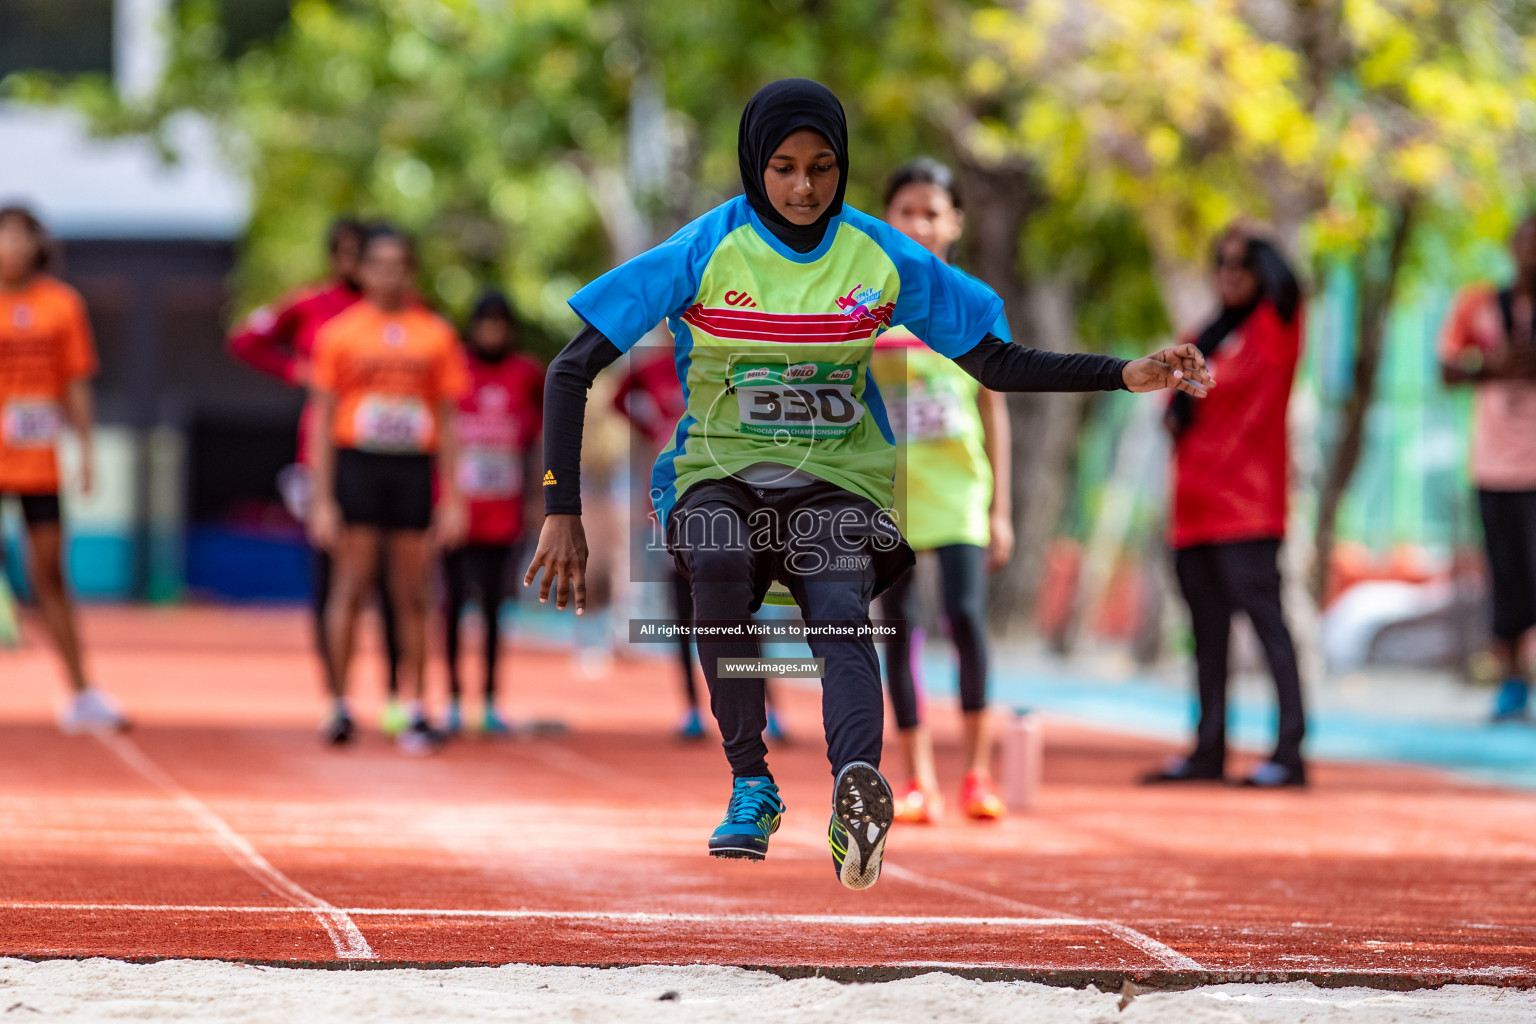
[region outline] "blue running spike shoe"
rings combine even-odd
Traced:
[[[778,714],[770,708],[766,716],[766,724],[765,735],[770,741],[782,743],[787,742],[787,735]]]
[[[705,726],[700,712],[696,707],[686,712],[679,724],[676,732],[679,739],[688,741],[701,740],[706,737]]]
[[[503,719],[493,705],[487,704],[484,711],[481,729],[483,736],[497,738],[507,738],[513,736],[513,729],[510,723]]]
[[[835,871],[844,887],[855,890],[867,889],[875,884],[880,874],[884,847],[894,816],[894,802],[891,789],[875,767],[865,762],[851,762],[839,772],[834,786],[833,809],[828,835]]]
[[[463,732],[463,719],[461,702],[456,699],[451,702],[447,713],[443,732],[449,737],[457,737]]]
[[[1518,677],[1511,677],[1503,682],[1497,692],[1492,720],[1496,723],[1522,720],[1528,715],[1529,693],[1530,687],[1527,681]]]
[[[785,807],[776,785],[770,776],[735,778],[731,797],[724,820],[714,831],[709,840],[709,852],[714,857],[762,860],[766,856],[770,836],[778,829]]]

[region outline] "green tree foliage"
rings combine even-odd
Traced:
[[[1019,147],[1035,160],[1053,189],[1135,209],[1160,253],[1172,259],[1195,260],[1219,227],[1239,215],[1270,216],[1290,243],[1304,243],[1309,255],[1347,254],[1391,234],[1395,205],[1413,195],[1457,216],[1447,227],[1474,239],[1497,235],[1507,223],[1510,196],[1523,194],[1535,154],[1528,139],[1536,121],[1536,50],[1508,19],[1504,4],[1438,0],[1100,0],[1071,4],[1048,0],[1014,9],[999,7],[976,14],[973,31],[988,44],[970,73],[1000,90],[1018,78],[1036,83],[1029,102],[998,122],[999,145]]]
[[[231,154],[253,183],[254,210],[236,280],[239,305],[249,307],[322,271],[320,239],[329,220],[342,212],[394,219],[421,238],[424,286],[448,309],[461,312],[481,281],[508,288],[520,310],[556,339],[575,325],[563,301],[620,255],[615,218],[637,216],[648,242],[738,190],[734,139],[742,107],[752,92],[771,78],[798,75],[820,78],[838,91],[850,108],[854,159],[850,199],[870,207],[890,167],[922,151],[946,155],[945,135],[932,115],[947,63],[943,42],[968,25],[969,3],[787,0],[690,5],[574,0],[380,0],[368,3],[297,0],[289,24],[269,42],[248,45],[232,58],[215,0],[189,0],[176,6],[165,84],[143,104],[124,101],[103,80],[22,81],[9,91],[23,99],[70,103],[87,111],[99,131],[163,137],[168,120],[191,111],[209,117],[222,130]],[[632,139],[631,112],[646,89],[655,91],[662,115],[642,127],[651,138]],[[661,173],[634,181],[631,148],[659,154]]]
[[[1525,6],[1502,0],[1246,0],[1038,0],[1029,4],[978,11],[972,31],[986,45],[970,67],[972,81],[1006,99],[1021,80],[1033,83],[1023,103],[1008,103],[988,125],[993,146],[1022,153],[1035,164],[1053,194],[1095,207],[1131,209],[1148,236],[1170,318],[1183,328],[1204,312],[1203,255],[1210,237],[1239,215],[1269,218],[1284,245],[1313,268],[1347,262],[1360,282],[1354,390],[1343,407],[1319,501],[1314,592],[1321,594],[1337,507],[1358,463],[1389,305],[1420,250],[1481,265],[1489,240],[1502,238],[1536,171],[1536,43]]]

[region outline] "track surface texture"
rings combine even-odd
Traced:
[[[577,673],[569,654],[518,648],[509,655],[504,704],[519,719],[563,719],[568,734],[501,742],[465,738],[434,758],[407,759],[373,731],[380,667],[366,654],[355,675],[365,734],[351,749],[323,749],[315,732],[321,708],[306,619],[294,611],[95,609],[84,613],[94,676],[135,714],[138,727],[121,738],[64,738],[50,722],[60,689],[51,656],[38,644],[0,657],[0,958],[233,959],[253,964],[345,967],[481,965],[735,965],[844,980],[885,980],[939,968],[975,978],[1156,989],[1263,980],[1408,989],[1458,983],[1536,987],[1536,799],[1411,768],[1318,764],[1310,791],[1263,793],[1216,786],[1141,789],[1133,779],[1169,752],[1159,745],[1050,719],[1040,807],[1000,823],[894,827],[878,887],[858,894],[838,885],[824,839],[831,787],[814,689],[779,686],[780,704],[795,742],[770,754],[789,809],[766,862],[716,861],[704,849],[728,796],[728,774],[716,741],[687,746],[670,738],[679,703],[670,661],[619,662],[599,679]],[[944,705],[932,708],[945,780],[958,781],[958,715]]]

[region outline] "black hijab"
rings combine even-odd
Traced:
[[[841,212],[848,175],[846,118],[842,106],[834,94],[822,84],[806,79],[782,79],[761,87],[744,109],[739,129],[738,156],[744,193],[755,212],[774,235],[796,252],[804,253],[815,249],[823,239],[829,219]],[[764,189],[763,175],[775,150],[792,132],[809,128],[821,134],[829,143],[839,165],[839,181],[832,202],[811,225],[797,225],[784,218],[773,206]]]
[[[482,291],[471,311],[462,336],[463,342],[473,358],[486,364],[497,365],[505,361],[519,341],[519,324],[518,319],[506,295],[499,290],[493,288]],[[502,319],[508,324],[512,334],[508,344],[496,353],[488,352],[478,346],[473,339],[474,329],[479,322],[486,319]]]
[[[1210,356],[1244,324],[1262,302],[1270,302],[1283,322],[1289,323],[1295,318],[1300,301],[1300,285],[1294,273],[1278,250],[1265,239],[1249,237],[1244,263],[1258,281],[1254,298],[1242,305],[1222,308],[1214,319],[1203,328],[1194,342],[1204,356]],[[1176,437],[1182,434],[1194,420],[1196,406],[1191,396],[1183,392],[1176,392],[1168,411],[1169,425]],[[1221,247],[1228,236],[1224,235],[1216,244],[1216,261],[1221,259]]]

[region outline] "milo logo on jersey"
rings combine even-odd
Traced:
[[[736,398],[741,433],[753,436],[818,440],[846,437],[866,414],[866,407],[847,382],[853,378],[852,368],[846,364],[819,362],[803,362],[786,365],[738,363],[731,374],[730,387]]]

